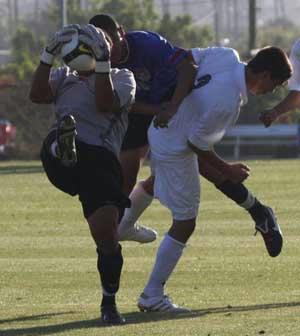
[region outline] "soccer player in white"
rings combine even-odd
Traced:
[[[288,83],[288,87],[289,91],[288,95],[280,102],[276,106],[269,110],[265,111],[261,114],[260,119],[267,128],[276,120],[281,116],[286,113],[290,111],[300,107],[300,39],[294,42],[291,50],[289,58],[293,69],[293,73]]]
[[[153,269],[147,284],[138,301],[138,307],[143,311],[156,311],[183,312],[187,309],[176,306],[164,293],[164,286],[179,261],[186,243],[193,232],[195,228],[200,199],[199,166],[202,162],[207,163],[234,183],[239,183],[245,180],[249,174],[249,168],[241,163],[228,163],[217,156],[213,149],[213,145],[221,139],[228,127],[234,124],[238,118],[241,105],[247,103],[247,90],[256,95],[273,91],[277,86],[283,84],[291,75],[291,66],[287,56],[281,49],[273,47],[263,48],[247,65],[241,62],[237,52],[232,48],[212,48],[192,50],[195,63],[199,66],[193,90],[182,102],[176,114],[165,129],[156,129],[152,123],[148,132],[151,153],[151,166],[155,176],[154,191],[155,197],[171,211],[173,221],[171,227],[160,244]],[[270,229],[273,241],[281,251],[282,239],[279,227],[275,221]]]

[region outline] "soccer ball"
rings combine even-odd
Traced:
[[[72,69],[78,71],[90,71],[95,69],[95,65],[96,63],[92,53],[86,44],[80,41],[79,40],[79,34],[80,34],[77,30],[72,36],[71,41],[63,45],[61,51],[61,57],[64,63]]]

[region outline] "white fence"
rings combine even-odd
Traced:
[[[241,146],[245,146],[249,145],[256,146],[296,146],[300,151],[300,125],[296,124],[282,125],[277,125],[271,126],[267,128],[262,125],[253,124],[251,125],[237,125],[229,129],[226,133],[220,145],[229,145],[233,146],[233,155],[235,159],[239,159],[241,151]]]

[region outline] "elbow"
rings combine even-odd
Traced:
[[[112,105],[108,104],[97,104],[97,108],[100,113],[106,114],[112,112]]]
[[[102,114],[116,113],[116,112],[120,111],[120,104],[118,100],[114,97],[114,99],[110,100],[111,99],[105,100],[104,99],[98,100],[96,98],[96,104],[98,112]]]
[[[52,102],[52,98],[46,95],[42,95],[39,93],[34,92],[36,91],[31,90],[29,94],[29,99],[32,103],[39,104],[48,104]]]
[[[34,103],[38,104],[39,103],[38,99],[35,99],[37,98],[31,95],[29,95],[29,100],[33,103]]]
[[[30,94],[29,97],[29,98],[32,103],[39,104],[46,103],[46,101],[40,97]]]
[[[33,103],[40,103],[40,97],[39,97],[32,91],[30,91],[29,96],[29,100]]]
[[[97,108],[99,113],[104,114],[110,114],[115,112],[115,108],[111,105],[101,104],[100,106],[98,103]]]

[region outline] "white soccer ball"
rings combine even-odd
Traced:
[[[77,30],[72,36],[72,40],[62,46],[61,53],[61,57],[64,63],[72,69],[78,71],[90,71],[95,69],[95,63],[96,65],[95,59],[92,53],[88,47],[83,42],[79,41],[79,33]]]

